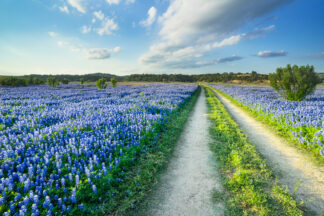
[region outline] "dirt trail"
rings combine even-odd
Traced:
[[[147,215],[170,215],[174,216],[181,215],[191,216],[218,215],[223,215],[223,206],[214,204],[211,199],[213,190],[221,188],[216,166],[213,159],[213,154],[209,149],[209,130],[208,111],[206,103],[204,90],[202,91],[198,99],[194,109],[182,133],[175,149],[174,155],[171,160],[165,173],[161,175],[160,183],[150,199]]]
[[[297,181],[302,181],[296,195],[298,200],[309,201],[306,205],[312,211],[316,212],[316,215],[324,215],[324,168],[313,164],[302,152],[278,136],[270,129],[260,122],[256,120],[250,115],[224,97],[217,93],[218,97],[241,128],[248,136],[251,142],[255,145],[256,149],[260,152],[273,167],[280,172],[277,180],[287,186],[292,192]]]

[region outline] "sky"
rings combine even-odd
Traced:
[[[175,73],[190,74],[233,72],[250,72],[254,70],[260,73],[272,73],[277,68],[290,64],[305,65],[314,65],[316,72],[324,72],[324,1],[320,0],[132,0],[0,0],[0,75],[51,74],[83,74],[100,72],[121,75],[144,73],[158,74],[162,73],[171,74]]]

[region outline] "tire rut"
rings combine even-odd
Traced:
[[[217,166],[213,158],[213,154],[209,147],[210,138],[209,137],[209,129],[208,110],[206,102],[204,89],[202,90],[194,108],[176,145],[174,154],[169,163],[167,170],[161,175],[160,182],[153,194],[149,199],[148,210],[146,215],[152,215],[156,216],[161,215],[184,215],[189,216],[220,215],[224,215],[223,204],[216,204],[212,202],[212,192],[215,190],[220,190],[221,186],[217,171]]]
[[[293,192],[297,182],[300,182],[300,186],[294,196],[299,200],[305,201],[305,206],[315,213],[317,215],[324,215],[324,167],[317,166],[299,150],[282,138],[277,135],[270,129],[262,123],[258,121],[241,108],[231,102],[223,96],[215,92],[217,96],[234,119],[238,124],[242,130],[248,137],[252,144],[254,144],[256,148],[270,164],[274,167],[274,171],[279,172],[277,177],[280,184],[287,185],[290,191]]]

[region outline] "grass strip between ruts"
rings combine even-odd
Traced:
[[[162,131],[157,142],[156,147],[152,147],[152,142],[156,142],[154,136],[150,137],[147,137],[143,144],[147,146],[149,150],[143,155],[137,159],[136,163],[132,169],[124,173],[125,178],[117,187],[116,192],[114,197],[103,201],[103,203],[100,208],[90,214],[97,215],[136,215],[138,211],[143,211],[145,199],[157,183],[159,179],[159,174],[165,169],[174,149],[175,145],[192,110],[195,105],[201,90],[199,86],[195,93],[180,107],[177,110],[169,119],[165,125],[161,129]]]
[[[221,164],[219,170],[223,177],[222,181],[226,190],[225,193],[215,191],[213,197],[215,202],[220,201],[224,202],[226,207],[225,215],[289,215],[293,216],[304,215],[301,204],[296,201],[290,194],[287,188],[284,189],[277,184],[275,177],[270,168],[265,161],[257,152],[252,144],[248,141],[247,137],[239,128],[236,122],[232,119],[230,115],[211,89],[206,88],[207,99],[210,114],[209,114],[212,124],[210,131],[212,139],[210,146],[215,155],[215,159]]]

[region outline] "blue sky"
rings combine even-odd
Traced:
[[[80,74],[100,72],[121,75],[140,73],[182,73],[189,74],[227,72],[248,72],[255,70],[260,73],[272,73],[276,68],[287,64],[314,65],[317,72],[324,72],[324,1],[316,0],[250,0],[157,0],[150,1],[135,0],[0,0],[0,75],[45,74]]]

